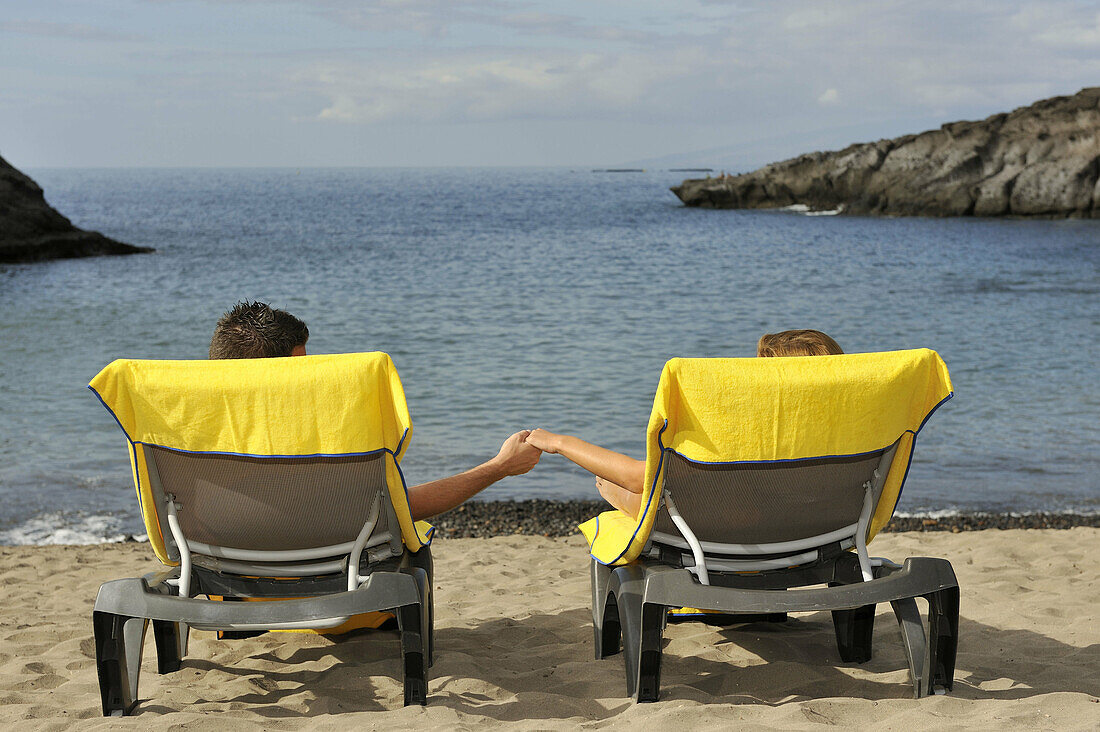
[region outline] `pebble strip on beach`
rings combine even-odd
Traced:
[[[562,537],[575,534],[577,525],[609,508],[607,504],[599,501],[559,501],[535,499],[520,501],[471,501],[451,511],[431,519],[441,537],[480,538],[512,534]],[[933,518],[916,516],[893,518],[885,531],[945,531],[956,532],[989,529],[1065,529],[1081,526],[1100,528],[1100,514],[1062,514],[1058,513],[1002,514],[972,513]]]

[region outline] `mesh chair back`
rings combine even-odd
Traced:
[[[822,535],[854,524],[859,520],[865,497],[864,483],[871,480],[885,453],[893,454],[893,448],[866,455],[764,463],[711,464],[691,462],[672,451],[666,451],[663,490],[671,494],[677,509],[700,542],[744,544],[765,544],[800,540]],[[681,535],[663,504],[656,519],[655,531],[676,536]],[[875,491],[881,491],[882,483],[874,480]],[[889,464],[879,472],[884,479]]]
[[[159,498],[174,495],[181,532],[188,540],[216,546],[258,551],[274,551],[308,549],[354,542],[369,517],[371,507],[380,493],[383,506],[372,534],[376,536],[388,531],[400,542],[400,528],[395,524],[385,480],[385,453],[341,457],[265,458],[181,452],[147,445],[151,481]]]

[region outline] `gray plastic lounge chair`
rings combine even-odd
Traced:
[[[915,429],[883,448],[859,454],[799,459],[708,462],[688,459],[666,444],[674,417],[655,421],[659,464],[652,499],[657,510],[648,537],[636,529],[645,547],[629,563],[592,560],[591,580],[596,659],[624,652],[628,694],[640,702],[656,701],[659,697],[663,634],[668,610],[687,606],[741,617],[740,621],[782,620],[791,612],[831,611],[842,661],[860,663],[870,660],[876,603],[890,602],[899,624],[915,698],[952,688],[958,636],[959,588],[950,563],[943,559],[910,557],[901,565],[868,556],[866,541],[876,514],[882,525],[892,512],[908,465]],[[693,402],[703,393],[675,384],[673,404],[692,420],[689,446],[710,443]],[[664,375],[685,381],[709,367],[704,360],[671,362]],[[920,392],[913,419],[927,419],[925,404],[932,404],[951,388],[944,369],[940,389]],[[916,363],[930,362],[928,373],[943,365],[934,352],[917,352]],[[926,631],[915,598],[928,601]],[[896,476],[891,495],[883,496],[889,474]],[[783,364],[768,364],[765,368],[782,369]]]
[[[129,372],[150,363],[156,378],[167,368],[153,362],[115,362],[92,385],[103,398],[130,439],[147,528],[161,560],[174,565],[138,578],[110,581],[100,587],[93,613],[96,659],[104,715],[128,715],[138,701],[138,682],[145,635],[152,622],[160,674],[177,671],[186,652],[189,630],[331,629],[364,612],[395,612],[400,632],[405,705],[424,704],[433,650],[433,574],[430,547],[408,550],[392,495],[405,492],[395,460],[407,443],[402,432],[399,447],[336,455],[260,456],[174,449],[133,438],[150,422],[163,434],[172,434],[159,420],[172,418],[170,411],[155,408],[156,398],[134,399],[135,407],[117,394],[148,394],[150,379],[137,379],[138,389],[118,388],[104,377],[113,366],[121,384]],[[362,375],[362,356],[324,357],[336,364],[327,371],[303,359],[292,359],[303,382],[286,387],[295,399],[321,374],[325,383],[350,370],[356,377],[347,388],[354,390],[371,379]],[[282,393],[261,382],[247,388],[270,391],[267,403],[277,403]],[[273,599],[265,602],[228,602],[201,598]],[[154,413],[154,419],[131,416],[140,409]],[[374,359],[392,371],[388,355]],[[244,419],[229,429],[238,438]],[[210,377],[199,372],[196,384]],[[393,371],[393,389],[401,389]],[[410,527],[407,502],[402,508]],[[340,409],[344,401],[328,399]]]

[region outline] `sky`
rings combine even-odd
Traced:
[[[553,0],[3,0],[0,4],[0,154],[18,167],[255,166],[599,166],[637,162],[676,165],[721,160],[756,165],[808,151],[918,131],[950,121],[979,118],[1100,83],[1100,1],[934,0]]]

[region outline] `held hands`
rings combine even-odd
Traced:
[[[507,476],[520,475],[528,472],[538,463],[541,456],[541,450],[527,440],[531,432],[523,430],[508,437],[502,445],[498,454],[494,459],[502,473]]]
[[[527,433],[526,440],[527,444],[533,446],[546,453],[555,454],[559,453],[558,439],[561,435],[539,428]]]
[[[645,461],[636,459],[587,442],[577,437],[550,432],[541,428],[516,434],[510,440],[522,435],[528,447],[548,453],[559,454],[596,476],[596,486],[600,493],[611,505],[630,516],[637,517],[645,476]]]

